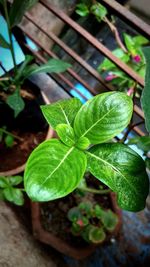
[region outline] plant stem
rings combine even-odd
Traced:
[[[118,30],[116,26],[106,17],[102,20],[106,23],[107,23],[107,24],[112,32],[115,36],[116,41],[121,49],[126,53],[128,53],[128,52],[120,38]]]
[[[14,134],[13,134],[6,130],[2,128],[0,128],[0,132],[2,132],[15,138],[16,139],[20,140],[18,141],[23,141],[23,139]]]
[[[135,127],[140,125],[144,123],[143,119],[142,121],[139,122],[135,124],[130,125],[127,131],[124,136],[120,141],[120,143],[124,143],[127,139],[129,134],[134,128]]]
[[[16,63],[14,50],[12,36],[10,24],[8,12],[7,5],[7,1],[5,0],[4,3],[4,8],[5,16],[7,23],[8,32],[10,43],[10,51],[11,53],[14,66],[14,70],[16,76],[17,73],[17,65]]]
[[[6,69],[4,68],[1,62],[0,61],[0,66],[5,73],[7,73]]]
[[[111,192],[111,190],[110,189],[106,189],[100,190],[99,188],[99,190],[87,187],[79,187],[77,188],[83,191],[89,192],[95,194],[107,194]]]

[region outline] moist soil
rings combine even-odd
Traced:
[[[71,246],[77,248],[85,248],[90,245],[79,236],[73,236],[70,229],[71,229],[71,222],[68,220],[67,215],[69,209],[77,205],[82,201],[91,201],[94,205],[98,204],[105,209],[112,209],[111,201],[110,196],[109,194],[105,194],[101,195],[91,193],[87,193],[83,196],[78,190],[75,190],[75,191],[66,197],[53,201],[45,203],[40,204],[41,210],[41,223],[44,229],[49,232],[58,237],[64,241]],[[94,184],[90,181],[88,181],[90,185],[89,184],[90,188],[97,188],[97,183],[96,179],[92,176],[92,180],[94,180]],[[100,186],[100,182],[98,182],[99,184]]]
[[[33,149],[40,143],[45,139],[47,132],[48,126],[44,118],[40,109],[40,105],[44,104],[42,97],[38,88],[29,81],[24,84],[22,89],[25,95],[24,100],[25,104],[25,108],[15,119],[14,117],[13,110],[5,104],[0,104],[0,115],[1,113],[0,122],[0,127],[6,126],[6,130],[19,137],[19,140],[15,138],[13,146],[11,148],[7,148],[4,142],[0,142],[0,172],[7,171],[20,166],[24,164]]]

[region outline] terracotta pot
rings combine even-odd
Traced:
[[[42,227],[40,216],[41,218],[40,209],[40,204],[38,203],[33,203],[32,201],[31,206],[32,227],[34,237],[40,241],[51,246],[60,252],[66,255],[76,259],[79,260],[83,259],[87,257],[94,252],[98,245],[89,244],[84,248],[76,248],[70,245],[69,244],[58,237],[47,231]],[[110,196],[112,203],[112,209],[118,216],[118,223],[115,229],[112,233],[112,234],[108,236],[107,240],[109,240],[112,236],[116,236],[119,231],[121,227],[122,221],[122,214],[116,203],[116,197],[114,193],[111,193]]]
[[[0,176],[9,176],[16,175],[24,171],[26,163],[25,163],[21,165],[16,167],[16,168],[6,171],[0,172]],[[53,129],[49,127],[47,132],[45,140],[52,138],[52,137],[54,134],[54,133]],[[41,94],[45,103],[46,104],[50,104],[50,102],[46,95],[45,96],[44,92],[41,92]]]

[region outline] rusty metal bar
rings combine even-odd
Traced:
[[[135,28],[145,36],[149,38],[150,36],[150,26],[141,19],[136,16],[136,15],[131,12],[126,8],[120,4],[116,1],[112,0],[102,0],[102,4],[106,4],[105,5],[113,10],[113,14],[115,12],[118,16],[124,19],[125,22],[126,20],[128,24],[130,23]]]
[[[46,48],[42,45],[41,44],[41,43],[34,38],[22,27],[20,27],[25,34],[39,47],[50,56],[55,57],[53,58],[57,58],[57,56],[51,51]],[[63,81],[73,89],[79,93],[83,98],[87,100],[87,99],[81,92],[77,90],[71,82],[63,76],[64,77],[60,77]],[[74,78],[80,82],[85,86],[88,84],[84,84],[84,82],[73,70],[69,69],[68,70],[68,71]],[[136,114],[142,118],[144,118],[144,114],[140,108],[136,105],[134,105],[134,110]],[[95,96],[95,90],[94,92],[93,88],[88,86],[87,89],[89,89]],[[59,74],[59,76],[62,76],[62,74]]]
[[[79,92],[69,80],[64,77],[65,76],[61,74],[57,74],[60,79],[67,84],[70,88],[75,90],[77,92],[86,100],[87,100],[87,98]],[[47,62],[47,60],[37,52],[33,51],[27,44],[24,44],[25,47],[29,49],[32,53],[40,62],[45,63]],[[135,128],[131,131],[135,131],[138,135],[144,136],[145,134],[140,128],[136,127],[133,127]],[[65,90],[69,93],[70,93],[70,89],[66,88]]]
[[[42,45],[41,46],[40,42],[33,37],[22,27],[19,28],[33,41],[33,42],[45,52],[51,57],[56,58],[58,58],[54,53],[46,48]],[[82,83],[83,83],[84,86],[88,86],[87,87],[91,92],[93,91],[94,96],[95,94],[95,92],[92,87],[90,87],[86,82],[85,83],[83,79],[81,79],[79,75],[75,73],[72,69],[68,69],[67,72],[71,75],[77,80]],[[73,83],[71,83],[63,74],[63,77],[59,77],[64,80],[63,81],[73,89],[79,93],[86,101],[88,99],[79,91],[74,87]],[[40,55],[40,60],[43,60],[43,63],[46,63],[47,62],[45,58]],[[33,52],[36,56],[37,58],[39,55],[40,54],[36,54],[32,49],[32,54]],[[58,76],[62,76],[62,74],[57,74]],[[27,46],[28,48],[29,50],[29,46]]]
[[[40,0],[40,3],[62,20],[66,23],[77,32],[81,35],[90,43],[104,55],[107,57],[134,80],[138,82],[141,86],[144,86],[144,79],[142,78],[134,71],[123,62],[115,56],[113,55],[111,51],[102,44],[88,32],[84,29],[78,24],[69,17],[62,11],[49,4],[47,0]]]
[[[76,91],[83,99],[88,100],[80,91],[75,88],[73,83],[68,80],[64,75],[59,73],[59,75],[57,72],[57,76],[67,85],[72,89]],[[23,44],[27,49],[31,51],[34,56],[41,62],[43,63],[47,63],[47,61],[43,56],[38,53],[40,52],[37,52],[31,49],[27,44]],[[65,90],[70,93],[70,89],[68,89],[66,88]],[[29,35],[25,34],[30,38],[30,35],[28,34]],[[34,42],[34,39],[30,39],[33,40]]]
[[[27,14],[24,16],[32,23],[41,31],[48,37],[51,39],[65,51],[70,56],[84,68],[95,78],[109,90],[113,90],[114,89],[110,84],[109,86],[96,70],[92,67],[84,60],[74,51],[71,49],[62,41],[52,32],[46,32],[44,28],[39,25],[33,18],[31,15]],[[86,87],[88,88],[87,85]],[[83,85],[83,82],[82,83]]]

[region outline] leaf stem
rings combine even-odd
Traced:
[[[111,192],[111,190],[110,189],[106,189],[100,190],[99,188],[99,190],[87,187],[76,187],[79,189],[83,191],[84,191],[95,194],[107,194]]]
[[[14,134],[13,134],[6,130],[2,128],[0,128],[0,132],[2,132],[15,138],[16,139],[20,140],[18,141],[23,141],[23,139]]]
[[[16,76],[17,73],[17,65],[16,63],[14,50],[12,36],[10,24],[8,12],[7,6],[7,2],[8,1],[4,0],[4,5],[3,3],[4,7],[5,16],[7,23],[8,32],[10,43],[10,51],[11,53],[14,66],[14,70]]]
[[[126,48],[121,40],[121,38],[120,38],[118,30],[116,26],[106,17],[102,20],[109,26],[109,27],[112,32],[114,35],[117,43],[122,50],[126,53],[128,53],[127,49]]]
[[[120,141],[120,143],[124,143],[127,139],[129,134],[135,127],[140,125],[144,123],[144,120],[141,121],[135,124],[133,124],[129,126],[127,131],[124,136]]]

